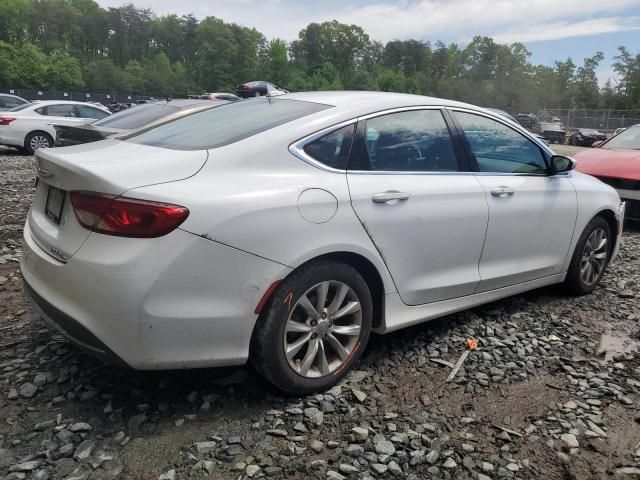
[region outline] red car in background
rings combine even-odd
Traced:
[[[617,135],[602,143],[595,143],[595,148],[578,152],[574,157],[577,162],[577,170],[595,177],[615,188],[622,199],[626,200],[626,214],[628,219],[640,221],[640,123],[626,129]]]

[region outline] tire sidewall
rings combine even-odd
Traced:
[[[268,349],[273,353],[269,356],[277,368],[268,373],[274,383],[283,390],[292,393],[310,393],[324,390],[334,385],[347,373],[360,357],[367,343],[371,328],[372,318],[372,305],[371,296],[366,283],[360,274],[353,268],[347,265],[332,263],[325,263],[307,271],[297,278],[293,278],[285,280],[274,297],[270,307],[269,318],[272,329]],[[345,362],[338,369],[323,377],[310,379],[300,375],[291,368],[284,353],[284,330],[290,311],[301,296],[316,284],[329,280],[340,281],[350,286],[356,294],[360,302],[362,313],[362,322],[360,334],[356,345]]]
[[[577,294],[586,294],[590,293],[596,289],[605,273],[610,259],[613,239],[611,229],[607,221],[599,215],[591,220],[583,232],[577,244],[572,261],[567,279],[568,286]],[[607,235],[608,249],[606,262],[597,280],[592,285],[588,286],[583,282],[580,271],[582,255],[587,241],[592,232],[598,228],[603,228]]]

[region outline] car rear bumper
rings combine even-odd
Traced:
[[[222,366],[243,364],[248,358],[250,341],[257,316],[254,311],[263,294],[274,281],[282,278],[290,271],[288,267],[178,229],[163,237],[152,239],[134,239],[91,234],[82,247],[65,263],[59,262],[36,244],[28,224],[24,228],[24,249],[21,265],[26,295],[45,319],[82,348],[109,362],[146,370]]]

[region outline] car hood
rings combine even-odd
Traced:
[[[575,154],[573,158],[577,161],[577,170],[592,176],[640,180],[640,150],[626,149],[615,149],[595,148],[590,150],[585,150]]]

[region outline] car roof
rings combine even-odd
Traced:
[[[62,100],[43,100],[33,104],[33,105],[38,107],[50,105],[64,104],[79,105],[90,105],[96,107],[96,106],[89,102],[74,101]]]
[[[486,109],[461,102],[433,97],[399,93],[364,91],[322,91],[318,92],[307,92],[289,93],[275,98],[305,101],[329,105],[342,109],[352,110],[357,109],[373,112],[380,110],[413,106],[442,106],[468,108],[472,108],[476,110],[484,111]]]
[[[28,102],[29,101],[17,95],[12,94],[0,93],[0,96],[5,97],[9,97],[24,100]]]
[[[180,108],[184,108],[193,105],[206,104],[210,104],[212,100],[202,99],[171,99],[167,101],[165,100],[155,100],[147,102],[147,104],[164,105],[172,106]]]

